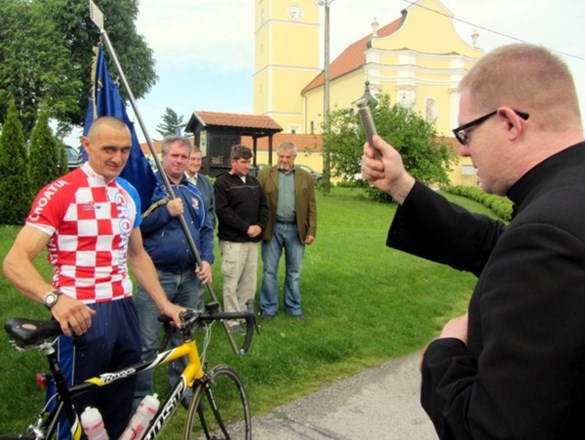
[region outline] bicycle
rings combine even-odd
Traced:
[[[189,360],[176,385],[169,390],[143,435],[142,440],[152,440],[157,438],[185,396],[189,388],[193,388],[193,395],[187,414],[183,439],[192,440],[201,436],[207,440],[218,440],[237,439],[252,440],[251,415],[247,393],[238,374],[229,365],[219,365],[206,372],[205,356],[211,335],[212,324],[217,321],[245,320],[246,331],[240,350],[241,355],[246,353],[251,345],[254,329],[257,330],[253,302],[249,302],[247,312],[220,312],[218,303],[207,304],[205,312],[189,310],[181,314],[182,323],[179,329],[184,339],[184,344],[163,352],[170,338],[170,319],[161,316],[160,320],[165,322],[165,335],[159,347],[159,353],[155,359],[141,362],[117,371],[104,373],[86,380],[82,383],[69,387],[58,362],[53,343],[55,339],[62,334],[59,324],[55,321],[44,321],[16,318],[6,321],[5,329],[10,335],[11,342],[17,350],[38,349],[46,355],[50,370],[49,374],[56,387],[54,409],[48,410],[50,401],[42,408],[34,422],[21,434],[0,435],[0,440],[43,440],[56,438],[58,421],[64,413],[69,421],[73,440],[82,440],[86,438],[80,423],[80,419],[72,403],[72,398],[96,386],[105,386],[116,381],[165,364],[185,356]],[[203,356],[200,356],[193,334],[197,329],[204,329]]]

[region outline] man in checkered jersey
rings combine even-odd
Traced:
[[[135,188],[119,176],[128,160],[131,148],[131,136],[128,127],[121,121],[112,117],[102,117],[95,121],[83,141],[88,157],[87,163],[44,187],[37,195],[25,224],[7,255],[3,267],[6,277],[30,299],[45,305],[60,324],[64,334],[57,342],[60,361],[68,378],[75,384],[103,372],[120,369],[140,360],[141,350],[138,318],[132,298],[132,283],[128,274],[127,257],[138,283],[145,287],[160,311],[179,325],[178,313],[184,309],[171,303],[160,285],[152,260],[143,247],[140,229],[141,218],[140,200]],[[135,378],[129,378],[78,396],[74,403],[80,413],[88,406],[96,407],[101,411],[110,439],[117,439],[126,427],[131,412]],[[52,282],[46,282],[31,263],[46,246],[54,272]],[[59,438],[70,438],[63,420]]]

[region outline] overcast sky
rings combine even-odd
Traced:
[[[193,111],[201,110],[240,113],[252,113],[252,80],[254,61],[254,0],[140,0],[137,30],[153,50],[159,80],[145,98],[138,100],[138,107],[151,138],[159,138],[156,127],[161,121],[166,107],[173,108],[187,122]],[[585,112],[585,0],[441,0],[457,20],[456,27],[462,38],[469,42],[474,28],[479,32],[479,46],[487,51],[499,46],[519,41],[541,44],[559,53],[569,65],[575,77],[580,97],[582,112]],[[382,27],[400,16],[400,11],[414,2],[407,0],[334,0],[331,4],[331,62],[347,46],[371,32],[371,22],[375,17]],[[137,123],[137,132],[140,139],[144,139]]]

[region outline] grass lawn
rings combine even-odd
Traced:
[[[292,320],[281,311],[272,321],[262,323],[261,333],[256,335],[249,354],[240,358],[234,354],[222,330],[217,325],[208,352],[210,366],[221,363],[230,364],[240,373],[247,387],[253,415],[261,415],[281,404],[312,392],[328,383],[424,347],[450,317],[463,313],[475,282],[473,276],[390,249],[385,246],[386,234],[397,205],[384,205],[367,200],[360,189],[334,188],[330,195],[318,194],[318,231],[315,243],[306,247],[301,288],[305,321]],[[43,392],[36,386],[35,373],[46,369],[44,358],[37,352],[18,353],[8,344],[6,332],[2,331],[0,337],[0,433],[23,430],[34,418],[43,401]],[[12,317],[49,318],[49,313],[40,305],[32,304],[18,293],[5,278],[0,277],[0,316],[2,321]],[[5,255],[15,236],[17,227],[0,227],[0,257]],[[181,420],[186,412],[180,408],[172,426],[161,437],[170,439],[179,438]],[[447,196],[476,212],[489,213],[486,209],[463,198]],[[214,291],[221,298],[221,277],[218,260],[214,266]],[[157,389],[164,392],[165,368],[161,368],[157,377]],[[37,267],[50,278],[50,270],[46,261],[39,261]],[[259,268],[258,284],[261,280],[261,266]]]

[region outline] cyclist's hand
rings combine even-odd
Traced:
[[[87,331],[92,326],[92,316],[97,312],[83,303],[66,295],[60,295],[58,300],[51,310],[52,314],[59,323],[64,334],[70,337],[72,334],[81,335]]]
[[[211,283],[212,279],[212,271],[211,266],[208,262],[203,260],[200,267],[198,266],[195,271],[195,272],[202,283],[205,284]]]
[[[178,328],[181,324],[181,320],[179,316],[180,313],[186,311],[187,309],[181,306],[176,305],[169,301],[164,307],[164,309],[160,312],[173,320],[172,324]]]

